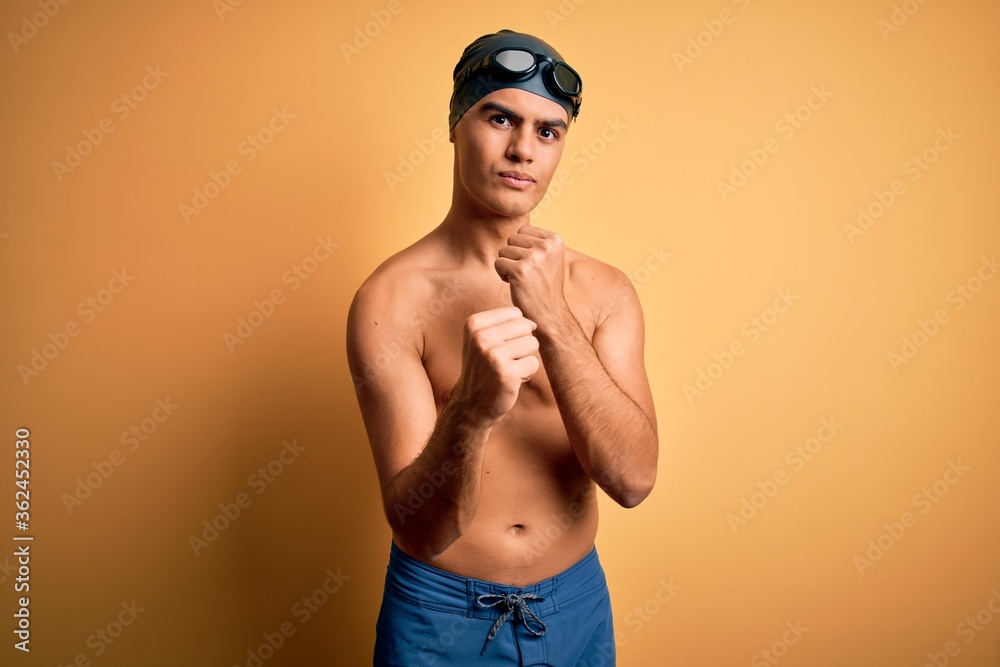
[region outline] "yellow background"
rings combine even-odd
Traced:
[[[531,32],[551,42],[582,75],[586,94],[561,164],[567,184],[534,221],[634,277],[647,318],[647,363],[658,411],[662,446],[658,486],[644,504],[626,512],[604,498],[598,544],[612,591],[622,666],[768,664],[759,653],[777,643],[781,666],[919,666],[955,642],[948,664],[981,667],[1000,665],[1000,617],[986,606],[1000,582],[999,388],[1000,285],[983,262],[1000,252],[996,189],[1000,6],[988,0],[803,2],[793,0],[545,3],[244,1],[226,11],[211,2],[73,1],[47,19],[36,0],[3,3],[0,241],[3,316],[0,539],[13,546],[14,429],[26,425],[32,432],[32,653],[13,651],[11,546],[0,550],[2,664],[69,665],[81,653],[95,665],[238,665],[285,621],[297,630],[265,665],[364,665],[370,658],[389,542],[372,463],[345,360],[345,314],[355,289],[380,261],[428,232],[447,212],[453,149],[444,137],[451,70],[467,42],[504,27]],[[196,556],[189,540],[242,492],[253,502]],[[228,346],[224,336],[277,288],[284,299],[244,343]],[[248,479],[293,439],[305,450],[258,496]],[[240,170],[187,224],[179,208],[232,160]],[[133,452],[119,438],[168,398],[179,407]],[[73,322],[80,331],[27,383],[17,369]],[[120,466],[71,512],[64,497],[118,449]],[[104,119],[114,127],[61,181],[53,168]],[[322,586],[329,570],[350,578],[303,624],[295,603]],[[725,199],[718,185],[769,140],[779,148]],[[132,601],[144,610],[110,646],[87,640]],[[797,470],[786,455],[816,435],[824,418],[839,423],[835,436]],[[848,226],[898,179],[903,191],[863,233],[848,234]],[[285,273],[315,251],[319,237],[339,246],[295,289]],[[294,116],[252,160],[244,142],[273,121],[275,108]],[[158,66],[165,74],[122,119],[120,102]],[[926,150],[935,161],[914,181],[905,163]],[[744,498],[762,505],[745,525],[730,525]],[[969,637],[960,624],[985,608],[991,623]],[[923,344],[907,363],[890,363],[907,337]],[[881,538],[888,551],[868,568],[856,562]],[[882,534],[906,512],[916,521],[898,539]],[[134,278],[117,294],[102,291],[122,267]],[[701,371],[716,376],[702,395],[684,394]],[[114,296],[89,322],[78,303]],[[948,319],[929,336],[914,335],[941,308]],[[786,313],[767,313],[781,289],[795,296]],[[809,628],[793,645],[781,645],[787,622]],[[970,281],[979,291],[959,309],[955,288]],[[805,119],[791,135],[779,120],[797,112]],[[934,138],[951,129],[947,150],[936,155]],[[830,97],[804,110],[814,86]],[[950,461],[968,470],[943,483]],[[736,341],[744,352],[728,361],[724,352]],[[9,33],[34,35],[13,45]],[[918,500],[926,486],[937,502]]]

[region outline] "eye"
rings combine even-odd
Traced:
[[[557,132],[551,128],[544,127],[539,130],[541,134],[543,139],[550,140],[555,140],[559,138],[559,136]]]
[[[511,119],[507,116],[503,114],[498,114],[491,116],[489,120],[493,123],[503,126],[507,126],[511,125]]]

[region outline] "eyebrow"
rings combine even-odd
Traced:
[[[484,111],[496,111],[512,118],[519,122],[525,120],[522,115],[496,102],[491,101],[483,104],[481,108]],[[567,129],[567,123],[559,119],[545,119],[537,122],[536,124],[541,126]]]

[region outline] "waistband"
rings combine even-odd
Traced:
[[[488,581],[464,577],[440,569],[412,557],[392,543],[385,585],[397,596],[415,605],[492,621],[498,615],[495,609],[485,608],[477,602],[479,596],[534,595],[544,599],[531,602],[531,608],[542,617],[554,613],[606,587],[605,576],[595,547],[578,562],[557,575],[525,587],[510,586]]]

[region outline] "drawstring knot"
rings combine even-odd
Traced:
[[[534,636],[543,636],[546,631],[546,625],[527,605],[527,600],[544,601],[544,598],[531,593],[525,594],[507,593],[509,594],[487,594],[478,596],[477,603],[484,608],[493,607],[500,607],[501,612],[490,631],[483,649],[481,655],[485,654],[486,649],[503,625],[512,615]],[[532,627],[533,622],[538,629]]]

